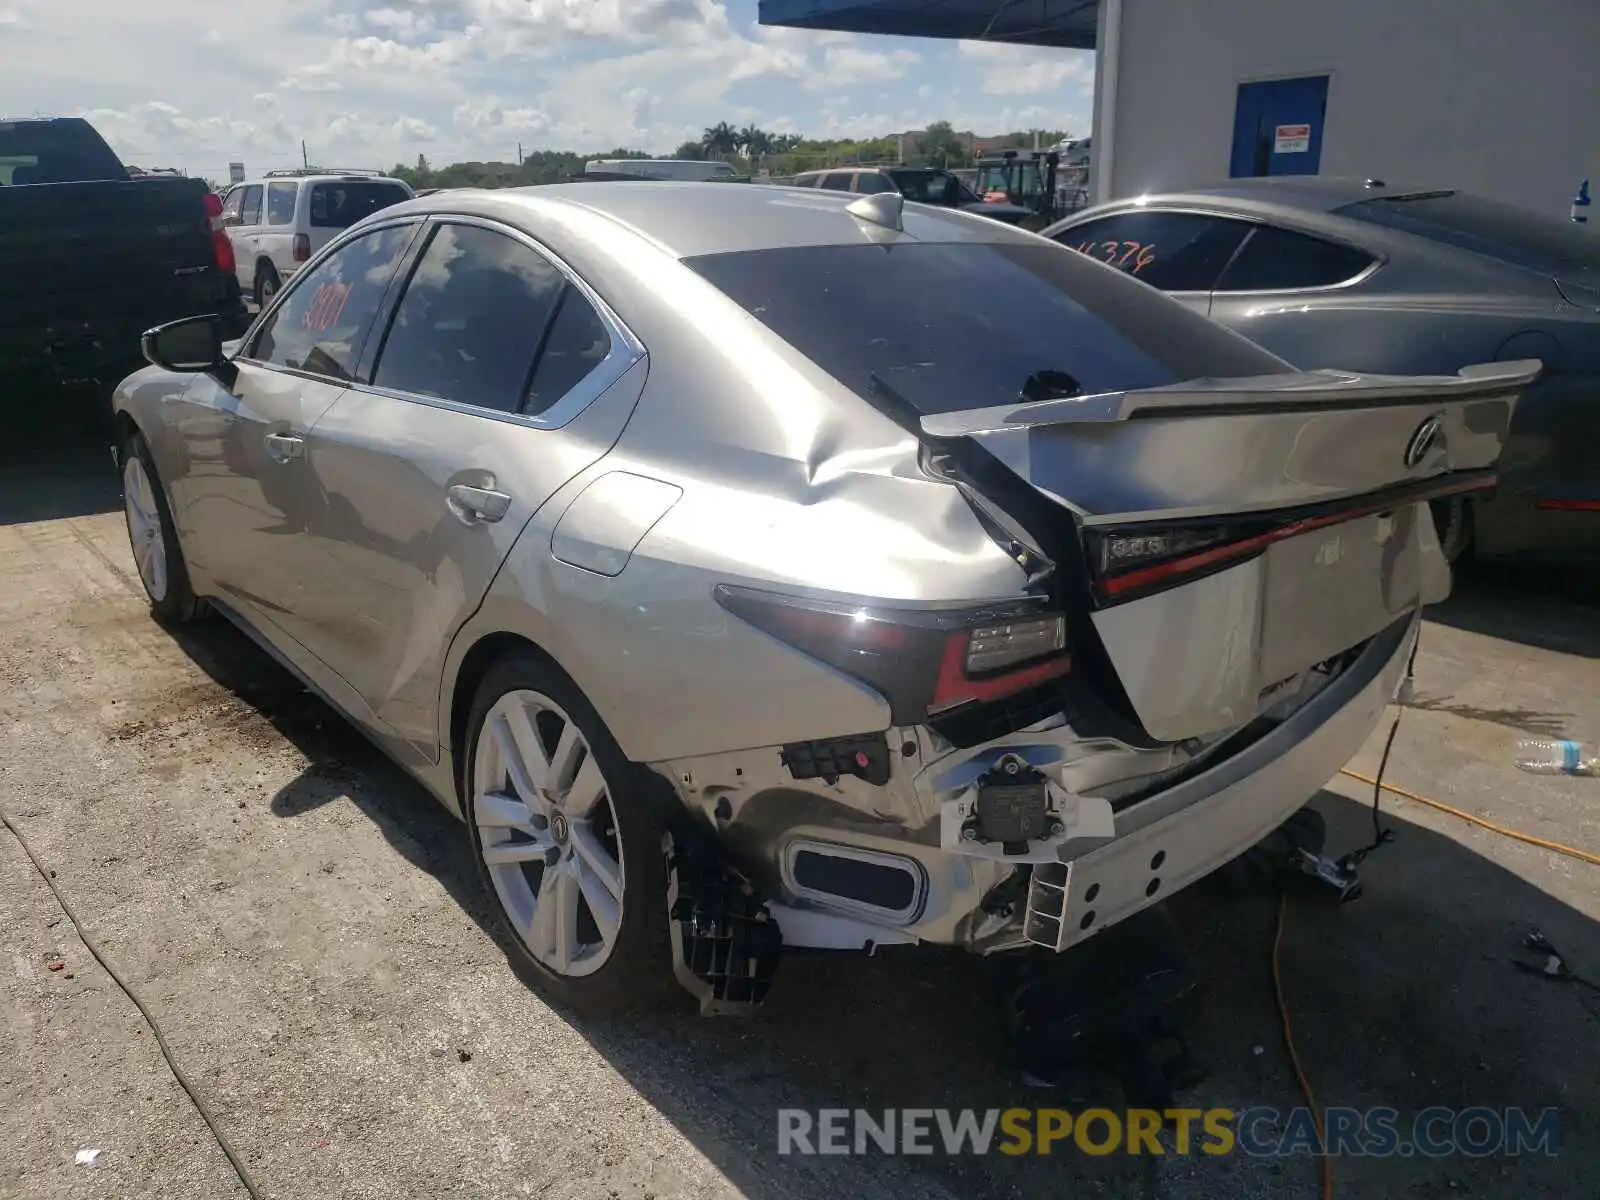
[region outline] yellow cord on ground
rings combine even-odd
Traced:
[[[1313,1115],[1319,1142],[1320,1156],[1320,1200],[1333,1200],[1332,1164],[1322,1116],[1294,1042],[1290,1014],[1284,994],[1279,961],[1280,947],[1286,921],[1287,895],[1280,895],[1271,953],[1271,972],[1275,999],[1287,1053],[1301,1091]],[[1380,782],[1375,778],[1347,768],[1341,768],[1342,774],[1369,786],[1380,787],[1396,796],[1437,810],[1499,835],[1600,867],[1600,855],[1519,831],[1400,787]]]
[[[1430,798],[1387,783],[1381,784],[1372,777],[1343,767],[1340,773],[1370,786],[1381,786],[1384,790],[1402,798],[1424,805],[1505,837],[1567,856],[1600,867],[1600,854],[1595,853],[1537,837],[1491,821]]]
[[[1273,988],[1285,1047],[1302,1094],[1312,1114],[1318,1138],[1320,1157],[1319,1167],[1321,1200],[1333,1200],[1332,1160],[1329,1154],[1323,1117],[1295,1045],[1288,1006],[1284,994],[1280,968],[1280,948],[1286,921],[1287,893],[1280,895],[1270,958]]]

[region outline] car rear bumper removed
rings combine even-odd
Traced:
[[[1063,951],[1187,886],[1256,844],[1307,802],[1357,752],[1377,726],[1402,679],[1421,619],[1415,611],[1376,635],[1330,683],[1249,745],[1167,787],[1116,807],[1092,793],[1109,789],[1060,786],[1081,763],[1093,770],[1099,754],[1067,726],[1015,733],[970,749],[948,751],[914,771],[897,769],[886,787],[848,776],[799,780],[771,769],[771,750],[657,765],[674,782],[681,798],[717,829],[725,849],[767,897],[789,945],[853,950],[913,942],[954,945],[985,954],[1037,945]],[[1006,850],[993,843],[963,841],[950,824],[971,812],[963,800],[979,771],[1010,754],[1036,764],[1051,778],[1053,837]]]

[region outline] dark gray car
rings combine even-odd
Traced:
[[[1109,262],[1245,335],[1304,369],[1334,367],[1378,373],[1437,374],[1482,361],[1539,358],[1546,372],[1524,395],[1500,467],[1500,485],[1492,498],[1441,503],[1435,511],[1446,552],[1454,558],[1470,548],[1482,556],[1582,560],[1600,558],[1600,231],[1451,190],[1404,189],[1372,181],[1295,178],[1238,180],[1190,192],[1147,196],[1089,209],[1046,229],[1045,236]]]

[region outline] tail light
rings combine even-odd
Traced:
[[[720,606],[748,623],[874,689],[889,702],[895,724],[913,725],[968,704],[997,700],[1067,674],[1071,667],[1065,617],[1041,603],[1024,601],[954,610],[910,610],[837,603],[720,584],[714,594]]]
[[[308,261],[311,256],[309,237],[306,233],[298,233],[294,235],[292,253],[294,262],[301,263]]]
[[[1431,480],[1314,508],[1244,515],[1166,525],[1144,524],[1085,530],[1084,537],[1097,597],[1104,604],[1118,603],[1168,589],[1240,563],[1263,552],[1269,545],[1320,529],[1429,500],[1492,489],[1497,481],[1493,471]]]
[[[230,274],[237,268],[231,240],[222,222],[223,202],[221,197],[213,192],[205,192],[201,198],[211,239],[216,269]]]

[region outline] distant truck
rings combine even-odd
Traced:
[[[140,336],[144,330],[183,316],[216,313],[238,333],[246,324],[230,241],[221,224],[222,199],[201,180],[155,174],[133,177],[97,132],[81,118],[0,119],[0,428],[11,430],[23,424],[82,423],[81,416],[109,418],[109,411],[80,410],[77,421],[57,403],[40,405],[42,396],[62,397],[64,389],[98,396],[142,363]]]
[[[743,179],[728,162],[717,160],[649,159],[623,158],[592,160],[586,163],[584,174],[589,177],[614,178],[630,177],[663,180],[690,181],[708,181],[712,180],[735,181]]]

